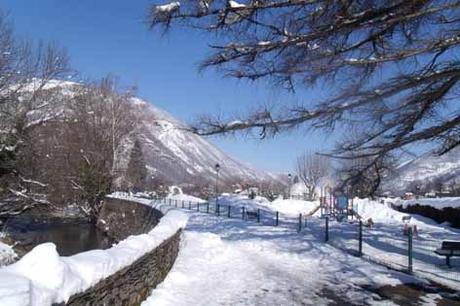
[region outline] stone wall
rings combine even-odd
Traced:
[[[139,203],[127,200],[112,198],[105,198],[97,223],[98,228],[106,232],[109,237],[114,239],[117,241],[121,241],[131,235],[136,235],[148,232],[157,225],[160,219],[163,215],[160,211],[149,206]]]
[[[135,261],[129,266],[108,277],[86,291],[82,293],[72,296],[65,305],[108,305],[112,306],[123,305],[139,305],[150,293],[157,285],[163,281],[172,267],[179,251],[180,237],[182,230],[178,230],[175,234],[156,248]]]

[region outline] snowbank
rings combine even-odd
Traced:
[[[194,203],[202,203],[206,202],[206,201],[200,198],[185,194],[174,194],[176,195],[171,194],[166,197],[168,199],[187,202],[191,201]]]
[[[449,207],[454,208],[460,208],[460,197],[447,197],[443,198],[425,198],[406,200],[397,200],[394,205],[400,205],[404,207],[415,205],[430,206],[437,209],[441,209]]]
[[[258,196],[254,199],[250,199],[246,196],[242,195],[237,195],[223,194],[219,196],[218,203],[223,206],[230,206],[240,208],[244,206],[247,210],[266,209],[270,202],[266,198]]]
[[[362,199],[354,198],[354,208],[357,213],[365,220],[372,218],[373,222],[387,223],[385,224],[395,223],[401,225],[403,216],[411,216],[411,220],[410,222],[422,228],[434,228],[443,227],[436,224],[436,222],[426,217],[421,216],[414,214],[405,213],[397,211],[391,208],[390,203],[381,204],[381,203],[367,199]]]
[[[298,216],[300,213],[304,214],[308,214],[315,210],[319,205],[319,201],[306,201],[302,200],[284,199],[277,199],[272,202],[270,206],[273,210],[278,211],[283,214],[292,215]]]
[[[9,264],[13,262],[17,256],[12,247],[0,241],[0,267],[4,265],[5,265]]]
[[[250,210],[254,210],[259,209],[274,212],[278,211],[279,213],[291,216],[295,216],[297,217],[299,213],[306,214],[312,212],[315,208],[319,206],[319,202],[315,201],[309,201],[286,199],[288,200],[278,199],[274,200],[276,201],[271,202],[264,197],[257,196],[255,199],[250,199],[244,196],[238,195],[221,195],[219,198],[219,204],[224,205],[224,206],[228,205],[239,208],[243,206]]]
[[[396,222],[401,223],[402,217],[409,214],[402,213],[394,210],[386,204],[382,204],[378,202],[366,199],[353,198],[354,209],[362,218],[366,220],[370,218],[374,221],[379,222]]]
[[[48,305],[66,301],[74,294],[84,291],[97,283],[102,279],[129,265],[134,261],[155,248],[168,238],[177,232],[178,228],[184,228],[188,218],[185,213],[178,211],[171,211],[161,219],[159,224],[148,233],[135,236],[131,236],[106,250],[93,250],[66,257],[59,256],[53,243],[45,243],[37,246],[20,260],[13,264],[0,269],[0,305],[4,306],[15,305]]]

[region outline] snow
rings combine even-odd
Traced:
[[[12,247],[0,241],[0,267],[11,263],[17,258],[17,254],[14,251]]]
[[[401,223],[402,217],[408,215],[408,214],[396,211],[392,209],[388,205],[384,205],[375,201],[372,201],[368,199],[364,199],[354,198],[353,201],[354,209],[362,218],[366,220],[372,217],[373,221],[389,223]]]
[[[219,197],[219,204],[222,206],[231,206],[237,208],[245,207],[248,210],[254,211],[261,208],[262,212],[273,216],[277,212],[288,217],[298,217],[299,213],[305,214],[309,214],[319,206],[319,202],[315,201],[308,201],[289,199],[277,199],[272,202],[265,198],[258,195],[253,201],[247,197],[248,196],[224,194]]]
[[[260,46],[266,46],[271,44],[273,42],[269,41],[259,41],[257,44]],[[230,122],[228,125],[232,125],[232,123],[235,125],[235,122]],[[243,123],[240,121],[239,121],[235,121],[239,124]]]
[[[402,221],[402,216],[411,216],[409,225],[416,226],[417,230],[413,240],[414,268],[415,275],[425,278],[455,289],[460,291],[460,285],[458,281],[460,273],[460,261],[458,257],[451,258],[452,268],[446,268],[445,263],[445,257],[439,256],[433,252],[441,246],[441,241],[450,240],[458,241],[460,236],[460,230],[452,228],[445,224],[439,224],[431,219],[414,214],[402,213],[394,210],[388,205],[366,199],[354,199],[354,208],[363,219],[365,223],[371,217],[375,225],[371,228],[365,227],[363,231],[363,252],[371,259],[385,263],[397,269],[407,269],[407,256],[408,238],[403,233],[404,225]],[[330,224],[331,230],[330,236],[333,244],[343,249],[356,250],[357,240],[357,225],[346,222],[334,222]],[[314,226],[314,219],[309,224]]]
[[[226,128],[232,128],[240,126],[244,126],[246,124],[243,121],[239,120],[234,120],[226,124]],[[262,42],[260,42],[259,44],[260,46]],[[267,44],[269,43],[268,41]]]
[[[47,305],[66,301],[73,294],[84,291],[106,277],[127,266],[146,253],[152,250],[178,231],[177,230],[186,226],[188,216],[181,211],[169,211],[160,221],[158,225],[148,233],[135,236],[131,236],[106,250],[93,250],[66,257],[59,256],[54,243],[46,243],[38,245],[17,262],[8,266],[0,268],[0,305]],[[119,193],[111,195],[124,198],[148,205],[153,205],[148,199],[130,198],[123,194]],[[162,210],[163,205],[157,203],[153,206]],[[4,279],[13,280],[5,283]]]
[[[404,207],[415,205],[430,206],[437,209],[441,209],[449,207],[452,208],[460,208],[460,197],[446,197],[442,198],[423,198],[407,200],[399,200],[395,201],[395,205],[400,205]]]
[[[11,152],[15,151],[16,147],[17,146],[8,146],[4,144],[0,144],[0,151],[7,151]]]
[[[195,197],[190,195],[183,194],[179,194],[173,195],[169,195],[165,198],[168,199],[187,202],[187,203],[191,201],[191,202],[196,203],[205,203],[206,201],[200,198]]]
[[[414,274],[422,279],[388,269],[368,259],[372,258],[383,262],[394,261],[399,269],[407,264],[407,239],[401,232],[403,214],[384,204],[369,200],[354,199],[355,208],[363,218],[373,218],[376,226],[372,229],[364,229],[364,259],[350,255],[342,249],[356,249],[357,243],[356,223],[330,221],[331,231],[331,243],[324,243],[324,220],[315,215],[308,218],[308,227],[297,233],[294,219],[287,219],[278,227],[262,225],[235,217],[231,219],[190,211],[191,216],[185,229],[178,258],[167,278],[154,290],[142,306],[157,305],[274,305],[329,304],[340,299],[342,304],[392,304],[388,301],[382,301],[372,292],[365,290],[363,286],[377,288],[381,286],[421,282],[427,284],[422,278],[431,279],[455,289],[460,289],[458,262],[453,262],[454,267],[449,270],[444,267],[442,258],[437,258],[433,251],[440,244],[439,240],[456,238],[460,232],[447,226],[440,226],[426,218],[413,215],[411,223],[418,226],[420,235],[414,238]],[[294,206],[297,202],[300,207],[298,211],[315,207],[316,202],[277,199],[272,203],[261,197],[251,200],[245,197],[226,194],[219,197],[219,204],[238,207],[242,205],[252,208],[262,207],[271,210]],[[439,294],[426,293],[419,300],[429,304],[440,298]],[[213,288],[208,290],[210,282]]]
[[[31,285],[30,281],[26,278],[17,275],[6,273],[1,273],[0,290],[0,297],[1,305],[7,306],[12,305],[32,305],[31,297]]]
[[[142,305],[258,305],[325,305],[338,298],[349,303],[362,304],[378,304],[375,294],[362,288],[363,285],[375,287],[413,282],[418,282],[415,278],[399,272],[393,271],[350,255],[320,240],[322,236],[315,227],[305,229],[301,234],[297,233],[294,226],[262,226],[252,222],[246,222],[236,218],[221,218],[214,215],[189,211],[190,218],[185,229],[178,257],[172,269],[164,281],[153,290],[150,296]],[[226,196],[226,202],[241,203],[242,199],[231,200],[231,196]],[[252,201],[252,205],[256,206],[263,202]]]
[[[156,177],[167,176],[171,182],[178,184],[188,181],[201,181],[214,184],[215,180],[215,172],[214,165],[218,162],[223,169],[219,174],[219,178],[222,182],[255,181],[280,181],[278,177],[268,172],[258,170],[251,166],[230,157],[200,136],[191,132],[186,124],[176,119],[170,114],[147,101],[140,98],[133,98],[132,102],[139,117],[139,133],[138,138],[142,140],[142,147],[147,168]],[[117,169],[123,170],[128,166],[129,154],[133,141],[125,141]],[[188,169],[185,171],[178,171],[178,169]],[[233,124],[238,124],[236,120]]]
[[[281,199],[277,199],[271,203],[272,210],[278,211],[284,214],[294,216],[298,216],[300,213],[305,214],[309,214],[315,210],[319,205],[319,201],[308,201],[288,199],[285,200]]]
[[[246,195],[239,195],[223,194],[219,196],[218,203],[222,206],[229,206],[237,208],[245,207],[247,209],[251,210],[262,209],[266,208],[269,202],[266,198],[261,197],[257,197],[253,200],[249,199]],[[210,203],[215,203],[213,199]]]
[[[430,183],[439,182],[446,186],[450,186],[451,184],[455,184],[455,179],[459,177],[460,173],[460,148],[458,149],[454,149],[440,156],[432,152],[428,152],[416,158],[410,159],[398,166],[394,174],[385,178],[382,185],[382,191],[389,191],[396,195],[402,195],[407,192],[410,186],[414,187],[414,183],[425,189]]]
[[[176,1],[168,4],[157,6],[155,7],[155,11],[158,13],[170,13],[179,9],[180,7],[180,2]]]
[[[321,47],[316,43],[312,43],[314,44],[309,43],[308,45],[308,49],[313,50],[319,49]]]
[[[243,8],[247,6],[244,4],[238,3],[237,1],[231,0],[229,1],[228,2],[230,7],[233,8]]]

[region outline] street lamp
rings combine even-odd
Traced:
[[[219,175],[220,167],[219,163],[217,163],[215,164],[216,178],[215,192],[216,196],[216,205],[218,205],[218,177]]]
[[[289,199],[291,199],[291,180],[292,176],[290,172],[288,175],[289,183]]]

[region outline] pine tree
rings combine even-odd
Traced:
[[[129,187],[139,190],[144,189],[146,184],[147,171],[145,166],[145,162],[140,142],[138,139],[136,139],[132,148],[128,165],[128,168],[126,174],[127,181],[129,182]]]

